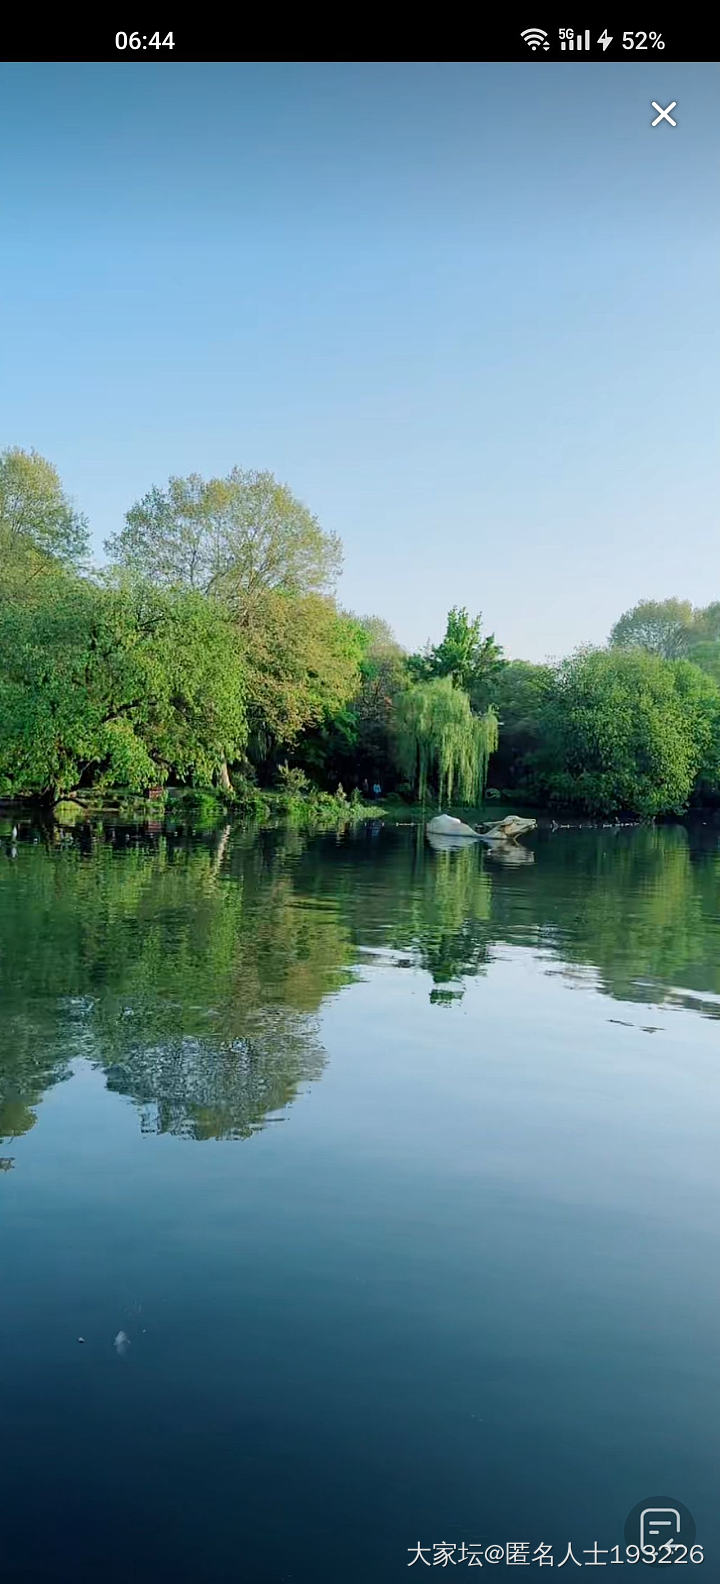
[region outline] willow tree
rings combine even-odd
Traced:
[[[472,804],[480,801],[485,785],[489,758],[498,745],[498,719],[491,708],[480,715],[473,714],[467,694],[448,676],[419,684],[399,696],[396,713],[396,738],[399,762],[421,801],[425,801],[429,788],[436,792],[439,805],[455,798],[459,803]]]

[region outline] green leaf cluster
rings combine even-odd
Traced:
[[[629,810],[649,818],[668,811],[683,812],[689,801],[697,777],[706,773],[715,774],[720,736],[720,693],[710,679],[688,661],[669,661],[639,648],[630,650],[586,650],[558,665],[539,718],[543,742],[538,758],[539,784],[552,800],[590,812],[611,813]]]
[[[0,607],[0,784],[4,790],[54,800],[85,785],[116,785],[139,791],[172,778],[209,786],[227,758],[236,758],[247,740],[243,671],[231,625],[219,609],[195,594],[172,594],[138,584],[110,588],[83,580],[50,579],[32,605],[4,601]]]
[[[420,800],[424,801],[430,788],[435,791],[439,805],[455,800],[468,805],[481,801],[490,756],[497,746],[498,737],[497,718],[491,708],[481,716],[473,714],[467,694],[448,676],[421,683],[402,694],[398,701],[396,721],[398,757]]]
[[[438,645],[428,645],[425,650],[410,657],[408,664],[411,676],[420,681],[449,677],[455,685],[465,691],[476,708],[487,703],[487,688],[504,663],[503,651],[496,642],[493,634],[482,635],[482,618],[480,614],[471,619],[465,608],[453,607],[448,615],[445,635]]]

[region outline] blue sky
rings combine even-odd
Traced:
[[[678,594],[699,603],[720,597],[718,394],[720,102],[716,67],[665,63],[469,65],[194,65],[124,61],[113,65],[0,66],[0,445],[34,446],[56,463],[71,494],[90,517],[97,551],[134,499],[173,473],[223,474],[234,464],[273,470],[343,539],[346,561],[339,595],[347,607],[387,617],[408,647],[440,636],[451,603],[479,610],[511,655],[540,659],[604,637],[616,615],[640,598]],[[678,101],[677,126],[651,129],[650,99]]]

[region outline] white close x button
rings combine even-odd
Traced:
[[[652,108],[659,112],[655,119],[651,122],[652,127],[656,127],[663,120],[667,121],[671,126],[675,127],[677,123],[669,113],[677,107],[677,101],[672,101],[664,110],[656,101],[651,101]]]

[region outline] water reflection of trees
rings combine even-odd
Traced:
[[[69,1074],[71,1058],[82,1055],[107,1069],[109,1087],[131,1096],[141,1106],[144,1126],[202,1137],[236,1137],[249,1133],[292,1098],[300,1084],[319,1075],[324,1059],[315,1016],[323,1000],[346,979],[353,950],[336,909],[307,906],[294,888],[283,843],[239,839],[229,855],[221,851],[222,835],[198,844],[155,839],[138,843],[117,831],[111,839],[62,846],[50,853],[20,845],[17,860],[3,868],[0,895],[0,984],[4,1038],[0,1069],[0,1136],[18,1135],[33,1125],[34,1107],[46,1088]]]
[[[492,894],[490,880],[484,868],[484,856],[475,845],[458,850],[424,853],[418,870],[417,883],[409,895],[396,936],[396,945],[408,944],[415,953],[418,964],[430,973],[435,988],[430,997],[437,1005],[458,997],[464,976],[484,972],[488,959]]]
[[[712,1017],[720,1014],[713,997],[720,997],[720,856],[717,831],[711,827],[671,826],[585,829],[540,833],[533,841],[535,864],[501,865],[481,846],[434,853],[416,831],[389,833],[382,843],[382,865],[368,865],[367,843],[360,835],[338,847],[327,846],[324,863],[313,870],[310,852],[301,866],[301,883],[340,899],[354,936],[372,945],[408,949],[439,985],[483,972],[494,954],[508,945],[528,947],[557,962],[559,972],[592,969],[599,989],[617,999],[687,1005]]]
[[[422,826],[411,828],[370,833],[360,828],[340,842],[324,838],[319,862],[317,843],[305,851],[298,869],[298,883],[305,894],[326,905],[331,897],[342,911],[353,939],[367,951],[408,953],[413,964],[428,971],[438,992],[431,998],[437,1002],[454,999],[461,993],[463,978],[484,971],[492,938],[491,922],[492,890],[482,848],[472,844],[456,850],[432,851],[426,842]]]
[[[713,998],[720,995],[720,937],[718,911],[720,871],[717,837],[712,831],[679,826],[559,833],[542,845],[537,856],[543,872],[543,907],[538,942],[562,960],[595,970],[599,989],[615,998],[642,1003],[685,1004],[710,1016],[720,1015]]]
[[[83,1055],[106,1072],[109,1087],[134,1099],[145,1128],[210,1139],[246,1136],[290,1102],[300,1086],[323,1071],[318,1015],[325,999],[346,982],[367,950],[426,970],[434,1004],[457,1001],[468,978],[485,972],[494,955],[510,946],[529,948],[546,959],[547,972],[590,973],[601,992],[620,1000],[684,1005],[707,1016],[720,1016],[719,858],[716,832],[677,827],[560,832],[535,839],[535,865],[500,867],[480,846],[434,853],[419,830],[363,827],[339,837],[286,832],[221,831],[201,838],[124,830],[84,832],[47,850],[20,836],[14,860],[7,845],[0,869],[0,981],[2,1032],[0,1051],[0,1139],[31,1128],[44,1090],[68,1075],[73,1058]]]

